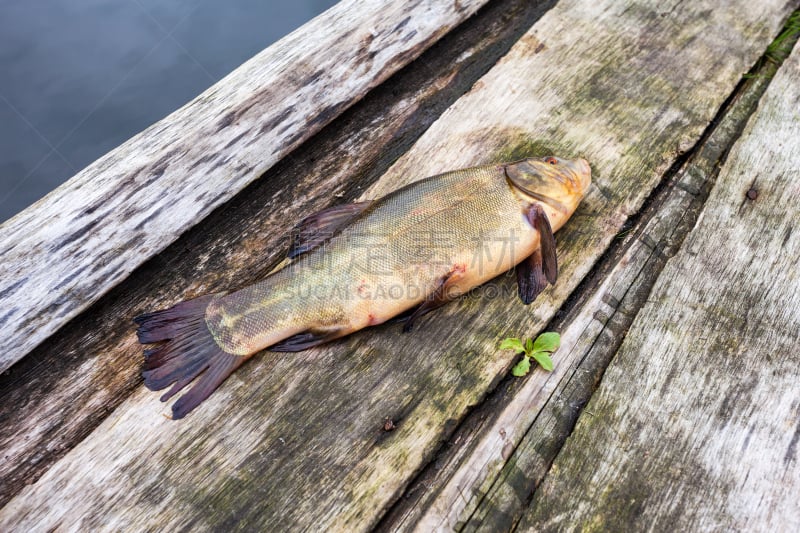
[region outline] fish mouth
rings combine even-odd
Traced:
[[[572,179],[573,183],[580,192],[585,193],[591,183],[591,168],[589,163],[586,159],[580,158],[579,159],[571,160],[565,163],[571,171],[575,179]]]

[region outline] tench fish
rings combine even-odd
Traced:
[[[228,294],[212,294],[181,302],[170,308],[136,317],[138,339],[141,344],[162,343],[145,351],[144,382],[151,391],[173,386],[160,399],[165,402],[199,376],[193,387],[172,405],[173,419],[182,418],[204,400],[243,362],[261,350],[287,352],[304,350],[399,316],[405,320],[403,330],[408,332],[421,316],[516,266],[519,297],[528,305],[548,284],[557,282],[557,264],[554,234],[571,216],[591,183],[591,173],[588,161],[543,157],[453,171],[416,181],[379,199],[336,206],[301,220],[295,229],[288,254],[289,263],[256,284]]]

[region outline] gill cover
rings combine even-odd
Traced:
[[[590,171],[588,163],[584,159],[568,160],[550,156],[541,158],[531,158],[504,165],[504,172],[510,183],[521,192],[533,199],[551,206],[566,214],[570,213],[582,196],[588,186]]]

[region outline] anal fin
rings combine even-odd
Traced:
[[[311,330],[299,333],[283,340],[267,348],[268,351],[279,352],[296,352],[305,350],[330,341],[343,335],[339,329],[334,330],[320,331],[315,331]]]

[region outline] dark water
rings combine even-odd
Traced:
[[[91,162],[188,101],[261,50],[334,4],[336,0],[74,0],[1,0],[0,5],[0,223],[36,201]]]

